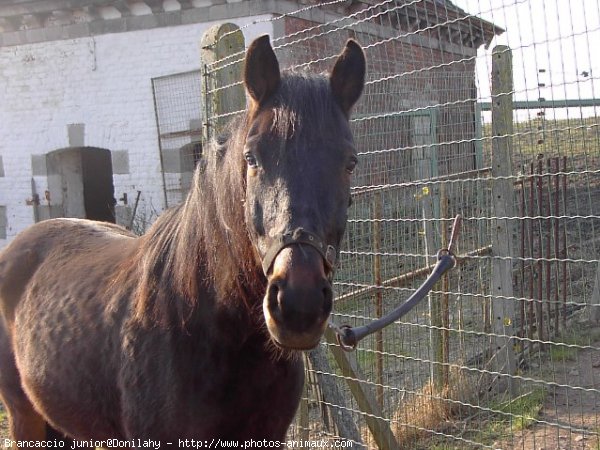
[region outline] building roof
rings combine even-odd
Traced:
[[[225,0],[4,0],[0,5],[0,46],[68,38],[131,30],[226,19],[236,17],[273,13],[277,14],[288,13],[309,4],[323,4],[322,8],[345,14],[368,8],[380,8],[383,12],[390,5],[378,6],[381,0],[349,0],[333,4],[329,1],[317,0],[278,1],[272,0],[243,0],[236,2]],[[395,0],[397,6],[407,6],[395,9],[394,20],[388,20],[385,25],[391,24],[400,30],[409,32],[435,28],[436,38],[476,49],[483,44],[489,45],[494,36],[505,31],[493,24],[466,12],[455,5],[449,0]],[[102,22],[111,22],[103,26]],[[76,30],[64,30],[69,27]]]
[[[416,31],[429,29],[435,32],[438,38],[460,45],[476,48],[484,44],[489,46],[494,36],[504,33],[503,29],[473,14],[467,12],[457,6],[451,0],[395,0],[396,5],[405,6],[396,10],[397,22],[396,27],[404,31]],[[355,3],[361,3],[371,6],[381,3],[381,0],[363,0]]]

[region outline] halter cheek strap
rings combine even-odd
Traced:
[[[262,266],[265,276],[267,276],[278,254],[285,248],[292,245],[303,244],[311,246],[319,252],[323,259],[326,267],[330,271],[330,278],[335,270],[336,258],[336,248],[330,245],[327,245],[316,235],[300,227],[292,231],[287,232],[277,237],[275,241],[267,251],[262,260]]]

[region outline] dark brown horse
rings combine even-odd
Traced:
[[[0,395],[9,413],[12,439],[45,439],[59,434],[78,439],[159,439],[165,444],[180,438],[283,439],[297,409],[303,383],[303,367],[297,351],[317,346],[332,308],[331,278],[346,222],[352,172],[357,160],[348,121],[349,111],[360,95],[364,85],[365,61],[361,47],[349,40],[328,77],[281,73],[267,36],[253,41],[246,54],[244,80],[249,99],[249,109],[207,153],[195,173],[193,186],[184,204],[164,213],[144,236],[137,238],[118,226],[76,219],[47,220],[22,232],[0,255]]]

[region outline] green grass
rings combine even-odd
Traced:
[[[543,406],[546,396],[546,391],[542,388],[535,388],[531,391],[514,399],[497,404],[493,409],[501,413],[510,414],[510,417],[503,414],[503,418],[502,422],[506,422],[514,432],[527,428],[535,422]]]
[[[2,404],[0,402],[0,438],[9,438],[8,423],[8,418],[7,413]]]
[[[555,361],[563,362],[570,361],[575,361],[577,357],[578,352],[577,348],[561,346],[552,346],[549,351],[550,360]]]
[[[590,345],[600,339],[600,329],[593,328],[595,329],[576,330],[572,330],[555,341],[558,343],[567,344],[565,345],[556,345],[552,344],[548,351],[549,358],[553,361],[558,361],[562,362],[571,361],[575,361],[579,352],[579,348],[575,347],[569,347],[569,345],[582,346]]]
[[[534,387],[532,390],[513,399],[493,401],[488,407],[495,412],[487,421],[481,421],[482,425],[475,436],[469,436],[473,441],[491,444],[492,442],[512,436],[517,431],[523,430],[535,424],[545,401],[547,393],[544,388]]]

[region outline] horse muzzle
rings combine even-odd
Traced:
[[[263,265],[268,281],[267,289],[263,302],[263,310],[268,330],[275,343],[280,347],[297,350],[308,350],[317,346],[327,325],[327,321],[333,305],[333,294],[331,282],[335,260],[335,249],[330,246],[325,247],[316,236],[299,228],[293,233],[285,235],[278,248],[274,247],[272,261]]]

